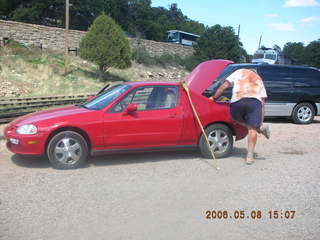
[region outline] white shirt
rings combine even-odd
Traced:
[[[263,98],[267,98],[266,90],[265,89],[263,82],[259,75],[255,73],[255,72],[248,69],[239,69],[234,72],[228,77],[225,79],[233,85],[233,88],[231,102],[235,102],[243,98],[255,98],[259,100],[260,102]]]

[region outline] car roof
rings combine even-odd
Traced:
[[[300,65],[293,65],[275,64],[259,64],[249,63],[246,63],[242,64],[230,64],[230,65],[235,67],[236,68],[252,68],[263,67],[268,66],[269,67],[271,66],[275,68],[282,67],[300,69],[313,69],[318,70],[318,69],[313,67]]]
[[[143,86],[153,86],[155,85],[160,86],[158,85],[163,86],[176,86],[180,84],[177,82],[173,82],[157,81],[142,81],[140,82],[133,82],[123,83],[126,84],[130,85],[134,87]]]

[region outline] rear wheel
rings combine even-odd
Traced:
[[[296,106],[293,111],[292,116],[294,123],[299,124],[309,124],[313,121],[315,114],[315,110],[312,104],[304,102],[297,105]]]
[[[222,158],[227,156],[231,154],[233,147],[233,136],[231,130],[226,126],[222,124],[215,124],[206,128],[205,131],[209,141],[210,145],[214,152],[215,157],[218,158]],[[212,158],[211,152],[208,148],[205,137],[206,136],[202,135],[199,142],[199,146],[201,154],[206,158]]]
[[[75,132],[71,131],[64,131],[55,135],[50,141],[47,147],[47,155],[53,167],[59,169],[74,169],[80,167],[87,160],[88,152],[88,145],[85,139],[79,134]]]

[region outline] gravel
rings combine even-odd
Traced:
[[[170,152],[104,156],[90,159],[88,166],[76,170],[64,171],[52,169],[45,158],[22,158],[7,152],[4,141],[0,141],[0,240],[70,239],[225,239],[319,239],[320,229],[320,163],[319,159],[320,149],[320,120],[318,116],[312,125],[296,125],[284,120],[274,120],[269,123],[271,130],[271,139],[267,140],[260,135],[258,139],[257,152],[266,160],[257,160],[255,164],[248,166],[243,163],[246,152],[246,140],[236,141],[234,153],[231,157],[219,160],[219,172],[214,169],[211,161],[202,159],[197,152]],[[206,219],[207,210],[225,210],[234,218],[222,219]],[[269,219],[269,210],[285,213],[286,210],[295,211],[294,219]],[[235,220],[233,212],[243,210],[249,218]],[[259,210],[263,213],[261,219],[251,219],[250,212]]]

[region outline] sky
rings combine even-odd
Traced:
[[[261,45],[272,48],[275,44],[283,48],[284,44],[288,42],[301,42],[307,45],[312,41],[320,39],[320,0],[197,0],[152,0],[152,6],[157,7],[161,6],[167,8],[173,3],[177,3],[178,6],[187,17],[209,26],[217,24],[224,26],[232,26],[237,34],[239,24],[240,26],[240,39],[248,54],[253,54],[258,48],[260,36],[262,36]]]

